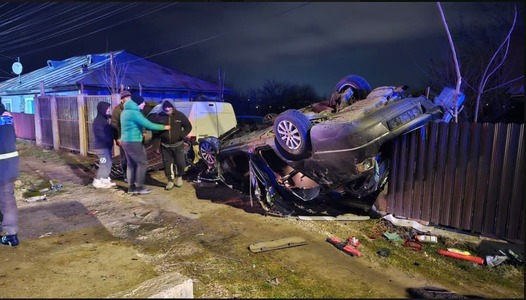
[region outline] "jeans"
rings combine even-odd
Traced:
[[[6,179],[0,180],[0,210],[3,215],[3,219],[0,225],[0,233],[3,227],[7,235],[12,235],[17,234],[18,230],[18,220],[19,214],[14,193],[14,182],[16,178]]]
[[[176,176],[178,177],[183,175],[186,166],[186,162],[184,150],[184,145],[182,142],[180,145],[173,147],[161,145],[161,152],[164,165],[164,169],[166,177],[170,182]],[[174,164],[176,168],[172,168]]]
[[[144,188],[144,185],[148,162],[145,148],[142,142],[122,142],[122,145],[125,151],[127,162],[128,163],[127,170],[127,175],[129,188],[135,188],[140,189]]]
[[[99,158],[99,168],[97,172],[96,178],[100,179],[101,178],[109,178],[110,172],[111,174],[112,162],[112,156],[111,149],[106,148],[104,149],[95,149],[95,151]]]

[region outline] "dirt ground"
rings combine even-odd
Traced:
[[[432,254],[432,250],[416,252],[398,247],[364,232],[378,225],[380,220],[356,221],[302,221],[297,219],[268,216],[255,204],[251,207],[249,198],[220,184],[192,182],[192,178],[187,177],[182,188],[165,191],[163,171],[150,172],[147,182],[153,191],[150,195],[131,196],[126,194],[126,184],[117,179],[118,188],[98,191],[91,186],[92,169],[58,157],[47,151],[21,151],[21,175],[17,183],[17,201],[20,212],[19,247],[0,247],[0,288],[3,298],[102,298],[128,291],[145,281],[172,272],[178,272],[193,280],[195,298],[413,298],[407,289],[433,286],[471,297],[498,298],[524,298],[524,268],[504,268],[488,271],[486,266],[459,263]],[[294,236],[304,238],[307,245],[252,254],[247,248],[250,244]],[[343,238],[354,235],[361,239],[362,257],[352,257],[343,253],[324,240],[333,234]],[[47,200],[28,203],[23,199],[28,191],[42,189],[50,180],[63,186],[59,191],[46,191]],[[384,257],[375,254],[380,247],[392,247],[392,256]],[[471,277],[480,272],[480,277]]]

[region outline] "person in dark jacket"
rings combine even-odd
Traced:
[[[19,240],[17,235],[18,231],[18,220],[19,214],[14,193],[14,184],[15,180],[19,175],[19,157],[16,148],[16,137],[13,119],[10,113],[6,111],[4,106],[1,102],[0,98],[0,185],[0,233],[5,229],[5,235],[1,236],[0,241],[1,245],[7,245],[13,247],[19,245]]]
[[[169,131],[153,132],[152,137],[153,145],[154,149],[160,149],[164,165],[165,174],[168,181],[165,190],[171,190],[174,186],[181,187],[183,183],[182,178],[186,165],[186,161],[184,151],[184,144],[183,139],[192,131],[192,126],[188,118],[181,112],[175,109],[169,99],[164,99],[162,105],[162,110],[157,113],[150,114],[148,118],[153,122],[172,126]]]
[[[97,114],[92,124],[92,129],[94,140],[93,147],[99,159],[99,166],[96,177],[93,181],[92,185],[96,188],[110,188],[116,186],[115,182],[111,182],[110,176],[113,160],[112,162],[113,134],[113,130],[112,126],[109,122],[109,118],[111,117],[111,106],[109,102],[102,101],[97,104]]]
[[[120,166],[123,176],[124,181],[127,182],[127,162],[124,148],[122,147],[121,138],[121,115],[124,108],[125,102],[131,99],[131,92],[125,90],[120,93],[121,102],[113,109],[111,119],[111,124],[113,128],[114,139],[116,144],[119,146],[120,160]]]
[[[143,130],[146,129],[153,131],[171,130],[169,125],[156,124],[150,121],[143,115],[141,111],[145,106],[145,102],[142,96],[133,94],[130,101],[126,101],[121,117],[122,145],[125,151],[128,165],[127,171],[128,181],[128,194],[147,194],[152,192],[144,186],[148,162],[145,148],[143,142]]]

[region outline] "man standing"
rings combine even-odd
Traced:
[[[120,165],[123,176],[124,181],[127,182],[127,162],[125,153],[121,143],[121,115],[124,108],[124,105],[126,101],[131,99],[132,94],[128,90],[123,90],[120,95],[121,101],[113,110],[111,118],[111,124],[113,128],[113,136],[116,143],[119,147],[120,157]]]
[[[124,103],[124,109],[121,116],[121,134],[122,145],[125,151],[128,167],[127,165],[128,191],[129,194],[147,194],[152,191],[145,188],[144,185],[148,162],[145,148],[143,144],[143,128],[154,131],[169,130],[171,126],[153,123],[144,116],[141,111],[145,105],[144,98],[139,95],[132,95],[131,100]]]
[[[183,183],[182,177],[186,164],[184,149],[184,144],[183,140],[192,129],[192,126],[186,115],[174,108],[172,103],[168,99],[164,99],[162,105],[162,110],[157,113],[151,114],[147,117],[153,122],[168,125],[172,128],[168,131],[155,132],[152,136],[153,144],[154,149],[160,149],[164,165],[165,174],[168,181],[165,190],[171,190],[174,186],[181,187]]]
[[[19,157],[16,148],[16,137],[12,115],[6,111],[0,99],[0,177],[0,217],[0,233],[5,229],[5,235],[1,236],[0,241],[1,245],[7,245],[13,247],[17,246],[19,242],[17,235],[18,229],[18,219],[19,215],[14,192],[14,184],[15,180],[19,175]]]
[[[112,183],[109,176],[111,172],[112,164],[113,133],[111,124],[109,124],[108,120],[111,116],[111,110],[110,103],[102,101],[97,104],[97,115],[92,124],[92,129],[94,140],[94,149],[99,159],[99,166],[96,177],[93,181],[92,185],[96,188],[110,188],[116,185],[113,181]]]

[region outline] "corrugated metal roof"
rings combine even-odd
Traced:
[[[0,83],[0,93],[5,95],[22,94],[29,92],[38,92],[40,88],[40,81],[44,82],[46,92],[60,90],[79,90],[81,83],[86,88],[98,88],[107,89],[107,80],[111,62],[111,52],[106,53],[77,56],[60,61],[48,60],[48,66],[42,68],[26,74],[21,75],[20,79],[16,77]],[[114,62],[121,70],[125,70],[122,80],[122,84],[138,90],[139,84],[143,90],[206,92],[215,92],[219,91],[219,86],[191,76],[156,63],[149,60],[132,54],[123,50],[113,52]],[[225,89],[224,93],[231,93],[230,89]]]

